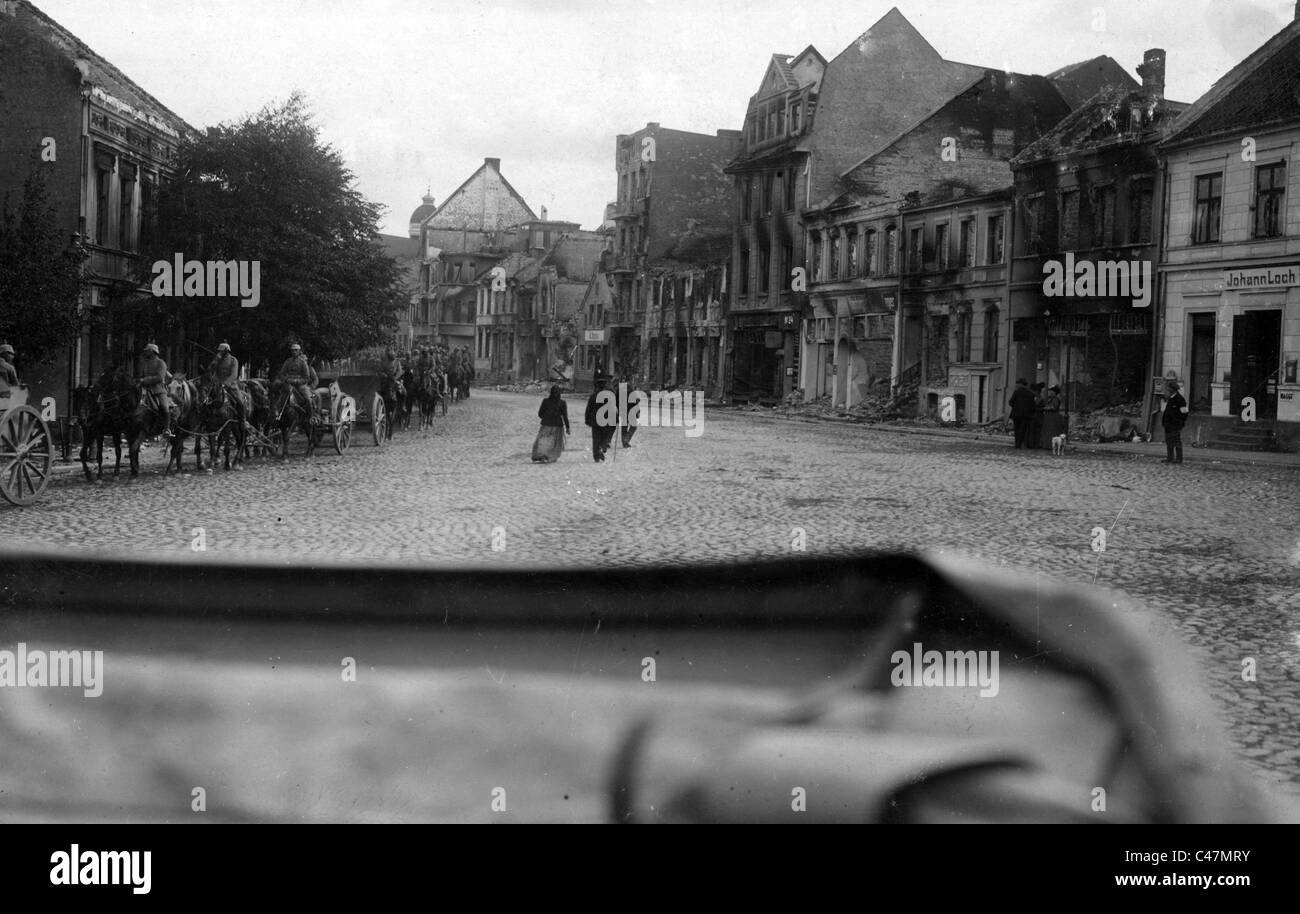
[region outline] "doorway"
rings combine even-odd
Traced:
[[[1211,386],[1214,376],[1214,355],[1217,317],[1214,313],[1191,314],[1191,371],[1189,381],[1189,408],[1195,412],[1209,412],[1212,407],[1212,391]]]
[[[1240,415],[1243,398],[1250,397],[1255,400],[1257,418],[1273,418],[1276,414],[1277,385],[1280,360],[1281,310],[1248,311],[1234,318],[1232,346],[1232,374],[1231,389],[1232,411]]]

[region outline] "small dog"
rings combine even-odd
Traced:
[[[1053,455],[1062,455],[1067,441],[1067,434],[1063,433],[1055,436],[1051,439],[1052,451]]]

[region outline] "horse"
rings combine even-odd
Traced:
[[[415,373],[407,366],[400,377],[400,383],[402,394],[397,407],[402,430],[409,430],[413,410],[418,399],[417,380]]]
[[[230,400],[230,396],[241,396],[244,416],[248,416],[251,406],[242,391],[232,392],[214,378],[204,375],[197,384],[198,404],[196,412],[198,419],[198,430],[207,436],[209,453],[214,463],[218,449],[224,449],[224,470],[231,470],[231,444],[235,449],[235,469],[241,468],[245,439],[245,431],[241,414]]]
[[[110,369],[103,372],[93,385],[74,390],[74,406],[82,432],[83,442],[80,458],[87,483],[103,477],[103,437],[111,434],[116,455],[114,475],[119,476],[122,459],[122,440],[127,431],[131,415],[135,408],[138,397],[133,378],[120,369]],[[88,463],[92,440],[95,444],[98,469],[97,477],[92,478]]]
[[[271,423],[272,407],[267,382],[261,379],[251,379],[245,382],[240,382],[241,388],[246,394],[250,407],[248,411],[247,422],[260,437],[265,437]],[[245,456],[253,456],[253,451],[261,452],[263,448],[259,445],[249,446],[245,435]]]
[[[462,376],[462,370],[459,365],[454,365],[447,371],[447,380],[449,388],[451,402],[456,403],[460,401],[463,387]]]
[[[378,392],[384,404],[388,418],[385,440],[391,440],[394,429],[400,419],[398,413],[400,402],[405,396],[405,390],[400,379],[395,380],[386,374],[381,380]]]
[[[310,458],[314,450],[315,442],[312,420],[313,405],[309,402],[305,406],[294,392],[294,386],[282,380],[277,380],[272,383],[270,390],[271,407],[268,427],[278,429],[280,433],[281,447],[281,459],[287,460],[289,453],[289,442],[292,432],[296,429],[302,431],[307,437],[307,445],[306,456]]]
[[[132,478],[139,476],[139,452],[145,438],[164,434],[169,430],[170,416],[150,397],[138,385],[134,385],[137,392],[137,403],[132,413],[128,430],[129,456]]]
[[[422,370],[415,383],[414,398],[419,406],[420,416],[419,427],[422,431],[433,427],[436,408],[440,398],[438,379],[437,375],[433,369],[427,368]],[[443,408],[445,413],[445,401]]]
[[[165,472],[169,474],[174,463],[177,473],[182,471],[185,438],[192,435],[195,440],[196,469],[203,470],[203,463],[201,453],[202,436],[196,432],[200,427],[198,413],[198,391],[195,383],[178,373],[168,385],[168,392],[178,409],[178,417],[172,441],[171,453]]]

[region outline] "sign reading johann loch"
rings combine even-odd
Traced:
[[[1226,270],[1223,275],[1223,285],[1224,289],[1273,288],[1282,288],[1300,285],[1300,264],[1256,269]]]

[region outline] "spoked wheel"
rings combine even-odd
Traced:
[[[371,417],[372,435],[376,446],[383,447],[386,442],[390,419],[383,400],[379,394],[375,394],[372,402]]]
[[[9,410],[0,419],[0,495],[15,506],[31,505],[45,490],[52,472],[54,449],[49,428],[35,409],[24,405]]]
[[[334,418],[333,437],[335,450],[340,456],[346,451],[350,444],[352,425],[355,418],[355,403],[351,397],[343,396],[339,402],[336,414]]]

